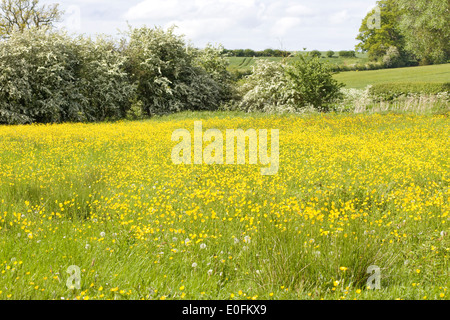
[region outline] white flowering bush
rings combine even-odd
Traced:
[[[450,108],[449,109],[450,94],[447,92],[443,92],[435,94],[421,93],[409,93],[387,100],[382,96],[374,94],[371,90],[372,86],[368,85],[365,89],[350,89],[342,88],[341,92],[343,96],[342,100],[337,103],[334,109],[339,112],[351,112],[355,113],[370,112],[385,112],[389,111],[423,113],[444,113],[449,112]]]
[[[116,47],[114,41],[105,37],[97,37],[95,40],[83,38],[78,39],[77,46],[82,63],[79,75],[81,94],[85,98],[87,103],[84,107],[83,114],[86,120],[91,121],[102,121],[108,119],[120,119],[124,118],[131,107],[131,101],[135,98],[136,90],[125,70],[125,63],[126,59]]]
[[[333,104],[341,98],[341,94],[340,89],[344,86],[333,79],[332,74],[331,66],[320,61],[317,57],[299,56],[298,60],[292,63],[278,62],[272,62],[265,60],[259,60],[251,75],[246,78],[240,90],[243,97],[241,102],[237,108],[249,112],[253,111],[274,112],[299,112],[308,110],[325,111],[330,111]]]
[[[127,58],[127,70],[136,84],[138,97],[142,102],[143,114],[150,116],[156,114],[171,113],[186,110],[217,110],[222,101],[227,99],[228,82],[225,61],[218,51],[211,46],[202,51],[200,51],[185,44],[184,37],[174,34],[174,27],[167,29],[142,27],[129,30],[129,41],[125,44],[124,53]]]
[[[265,59],[257,60],[256,65],[253,69],[253,73],[245,78],[244,82],[239,89],[242,99],[238,105],[238,109],[248,112],[254,112],[256,111],[272,113],[277,112],[295,112],[296,108],[295,99],[295,93],[290,84],[285,72],[286,64],[269,61]]]
[[[336,106],[336,111],[345,112],[351,111],[352,112],[359,112],[365,110],[367,106],[373,103],[373,99],[370,93],[370,85],[363,89],[345,88],[341,88],[342,100]]]
[[[115,51],[111,42],[104,40],[93,41],[88,39],[78,38],[73,39],[65,33],[57,32],[51,32],[45,29],[30,29],[20,33],[13,33],[7,41],[0,42],[0,122],[9,124],[39,122],[44,123],[70,121],[97,121],[109,118],[120,118],[130,105],[130,100],[134,93],[133,87],[128,81],[128,77],[122,67],[124,61],[119,52]]]

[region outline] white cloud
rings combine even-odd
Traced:
[[[281,37],[285,36],[288,32],[292,32],[295,27],[299,26],[300,22],[301,24],[301,20],[300,18],[290,17],[284,17],[286,18],[282,18],[277,21],[276,22],[271,29],[271,34],[274,36]]]
[[[314,11],[309,7],[300,4],[297,4],[287,7],[286,11],[286,15],[293,16],[305,16],[312,15]]]
[[[132,21],[141,20],[157,20],[177,17],[183,14],[186,10],[190,9],[183,5],[177,0],[145,0],[131,7],[124,15],[125,19]]]
[[[348,11],[347,10],[343,10],[343,11],[338,12],[331,15],[330,19],[331,23],[336,24],[340,24],[345,22],[348,21],[349,17]]]
[[[177,27],[176,33],[185,35],[189,39],[203,39],[205,38],[212,39],[218,34],[226,33],[234,22],[227,18],[221,18],[219,19],[213,18],[209,19],[195,20],[175,20],[171,21],[164,25],[165,29],[175,24]]]
[[[323,0],[319,1],[309,0],[126,0],[58,0],[64,10],[72,5],[79,6],[81,11],[81,33],[93,34],[104,33],[115,35],[117,28],[126,29],[126,20],[133,26],[138,27],[144,24],[150,27],[155,25],[164,27],[174,24],[178,25],[177,33],[183,34],[197,46],[202,47],[208,42],[221,43],[228,48],[250,48],[258,50],[269,48],[280,48],[280,42],[286,50],[300,50],[304,47],[310,49],[329,50],[352,49],[356,43],[355,39],[362,21],[368,10],[376,4],[376,0]],[[40,0],[50,4],[56,0]]]

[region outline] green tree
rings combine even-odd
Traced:
[[[399,28],[399,23],[402,12],[395,0],[381,0],[377,2],[377,8],[379,8],[381,23],[379,28],[371,26],[371,20],[376,13],[376,9],[374,9],[366,15],[362,22],[357,38],[355,38],[361,42],[356,46],[356,50],[360,50],[368,53],[369,59],[373,61],[381,59],[386,53],[389,48],[393,46],[397,47],[401,52],[404,46],[404,40]]]
[[[39,0],[1,0],[0,5],[0,38],[7,38],[15,31],[23,32],[25,29],[45,27],[52,27],[54,23],[60,21],[63,12],[59,10],[59,4],[47,5],[39,6]]]
[[[446,0],[395,0],[402,13],[400,20],[399,27],[405,38],[405,48],[424,64],[433,63],[445,63],[450,57],[450,24],[449,20],[450,12],[450,1]]]
[[[286,68],[286,72],[288,79],[295,94],[294,100],[296,105],[303,107],[311,105],[320,112],[328,112],[331,108],[333,102],[342,97],[341,89],[345,86],[333,78],[332,66],[328,63],[324,63],[317,57],[310,57],[306,55],[299,54],[297,60]]]
[[[257,54],[256,53],[254,50],[250,49],[245,49],[244,52],[244,56],[247,57],[253,57]]]
[[[328,58],[332,58],[334,56],[335,52],[332,50],[328,50],[326,54]]]
[[[313,57],[316,57],[321,58],[322,55],[320,51],[316,50],[312,50],[314,51],[311,51],[310,55]]]

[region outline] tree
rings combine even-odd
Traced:
[[[294,99],[297,106],[304,107],[311,105],[319,111],[326,112],[330,110],[333,102],[342,97],[341,90],[344,86],[344,85],[333,78],[332,66],[328,63],[324,63],[317,57],[311,57],[299,54],[297,60],[286,68],[286,73],[289,80],[295,93],[295,97]]]
[[[355,38],[361,42],[356,46],[356,50],[360,50],[368,53],[369,59],[373,61],[381,59],[386,53],[391,46],[398,47],[401,53],[404,46],[404,40],[399,28],[399,23],[400,17],[403,12],[396,3],[396,0],[381,0],[377,2],[377,7],[379,10],[381,21],[379,28],[371,26],[370,22],[376,13],[376,9],[374,9],[366,15],[362,22],[357,38]]]
[[[343,51],[339,51],[339,56],[341,57],[352,58],[356,58],[356,53],[355,51],[351,51],[341,50]]]
[[[52,27],[54,22],[58,22],[61,18],[63,12],[59,10],[59,4],[39,6],[39,0],[1,0],[0,5],[0,38],[7,38],[15,31],[23,32],[25,29],[45,27]]]
[[[450,25],[449,21],[450,9],[450,1],[446,0],[417,0],[413,1],[405,0],[395,0],[402,13],[400,20],[399,27],[401,32],[405,38],[405,48],[424,64],[433,63],[445,63],[450,57]]]
[[[316,50],[312,50],[314,51],[311,51],[310,55],[313,57],[321,58],[322,55],[320,51]]]
[[[335,52],[332,50],[328,50],[326,54],[328,58],[332,58],[334,56]]]
[[[257,54],[256,53],[254,50],[250,49],[245,49],[244,52],[244,56],[247,57],[253,57]]]

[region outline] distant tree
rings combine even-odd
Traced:
[[[250,49],[245,49],[244,52],[244,56],[247,57],[253,57],[257,54],[256,53],[254,50]]]
[[[237,49],[233,51],[235,52],[234,53],[236,57],[242,57],[246,56],[244,54],[244,50],[242,49]]]
[[[286,72],[288,79],[292,84],[291,86],[295,93],[294,98],[296,104],[302,107],[311,105],[319,111],[324,112],[330,111],[333,102],[342,97],[341,90],[345,85],[339,82],[333,78],[332,66],[328,62],[324,63],[317,57],[311,57],[308,55],[299,54],[298,59],[287,67]]]
[[[334,56],[335,52],[331,50],[330,50],[326,52],[326,56],[329,58],[332,58]]]
[[[397,67],[401,67],[405,66],[405,63],[397,47],[391,46],[388,50],[386,54],[383,58],[383,62],[386,67],[390,68]]]
[[[342,57],[351,58],[355,58],[356,56],[356,52],[354,51],[348,51],[342,50],[344,51],[339,51],[339,56]]]
[[[361,42],[356,45],[356,50],[368,53],[369,59],[373,61],[381,59],[386,53],[390,46],[398,47],[401,53],[404,46],[404,40],[399,27],[400,16],[405,12],[400,8],[395,0],[381,0],[376,2],[379,9],[381,19],[379,28],[372,26],[370,22],[376,12],[374,9],[366,15],[362,22],[357,39]]]
[[[54,23],[60,21],[63,12],[59,10],[59,4],[39,6],[39,0],[1,0],[0,5],[0,38],[7,38],[15,31],[23,32],[25,29],[45,27],[52,27]]]
[[[321,52],[317,50],[312,50],[314,51],[311,51],[310,55],[313,57],[321,58],[322,56]]]
[[[399,28],[402,34],[405,38],[405,49],[411,52],[415,57],[421,61],[421,64],[436,63],[445,63],[450,57],[450,24],[449,20],[450,12],[450,1],[446,0],[416,0],[412,1],[406,0],[394,0],[402,13],[399,17]]]
[[[264,56],[269,57],[273,57],[275,53],[273,49],[266,49],[262,52],[264,52]]]

